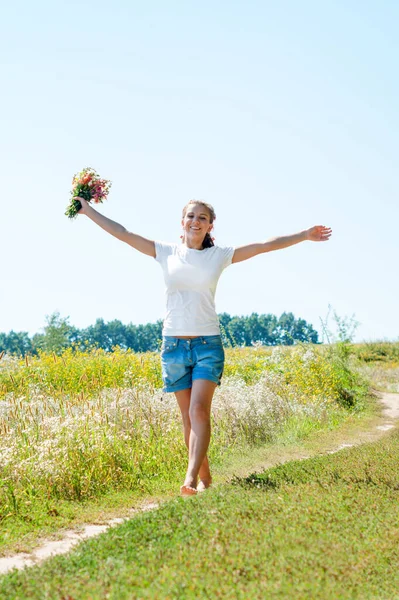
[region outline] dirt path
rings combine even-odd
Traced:
[[[395,419],[399,418],[399,394],[391,393],[381,393],[381,402],[385,407],[383,412],[387,417],[391,419]]]
[[[287,448],[270,453],[270,449],[264,451],[263,458],[261,452],[251,467],[248,463],[242,467],[243,471],[235,465],[233,471],[225,473],[224,478],[228,480],[232,475],[246,475],[250,472],[259,471],[274,465],[296,459],[306,459],[313,455],[323,453],[335,453],[345,448],[368,442],[376,441],[388,431],[396,427],[399,416],[399,394],[389,393],[378,393],[383,408],[380,415],[374,418],[368,430],[349,426],[337,432],[330,432],[326,439],[321,439],[320,444],[313,445],[311,451],[305,442],[300,448],[296,447],[291,449]],[[83,526],[83,530],[67,530],[60,533],[61,539],[57,540],[51,539],[43,540],[40,546],[30,553],[20,553],[0,558],[0,575],[5,574],[15,568],[20,569],[39,564],[51,556],[65,553],[82,541],[105,532],[107,529],[134,517],[137,513],[158,508],[158,503],[151,503],[143,506],[139,509],[131,509],[124,517],[111,519],[100,525],[90,524]]]

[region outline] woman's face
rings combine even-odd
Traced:
[[[200,241],[202,242],[205,237],[206,233],[210,232],[213,228],[213,224],[210,223],[210,215],[208,209],[204,206],[200,204],[190,204],[187,208],[186,214],[182,220],[182,224],[186,240],[189,239],[193,241]]]

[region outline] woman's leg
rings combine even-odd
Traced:
[[[187,447],[189,450],[189,443],[191,431],[190,411],[191,389],[191,388],[175,392],[175,394],[182,416],[184,435],[184,439]],[[200,491],[207,488],[212,484],[212,478],[210,472],[209,464],[207,456],[205,456],[200,467],[198,477],[199,475],[199,483],[197,487]]]
[[[200,468],[206,456],[210,440],[210,418],[211,404],[214,392],[217,386],[214,382],[203,379],[195,379],[193,383],[191,391],[189,410],[189,416],[191,427],[189,438],[189,462],[186,477],[181,490],[183,494],[196,493],[197,483]]]

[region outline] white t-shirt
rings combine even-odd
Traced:
[[[166,313],[162,332],[164,336],[185,336],[220,335],[219,321],[216,313],[214,300],[217,284],[222,271],[231,264],[235,248],[231,247],[221,247],[215,246],[201,250],[190,249],[183,244],[177,244],[155,241],[156,259],[162,267],[166,286]]]

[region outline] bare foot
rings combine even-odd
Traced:
[[[197,489],[198,492],[202,492],[209,488],[212,484],[212,480],[211,478],[208,480],[200,480],[198,484]]]
[[[180,492],[182,496],[192,496],[197,494],[197,489],[187,485],[182,485],[180,489]]]

